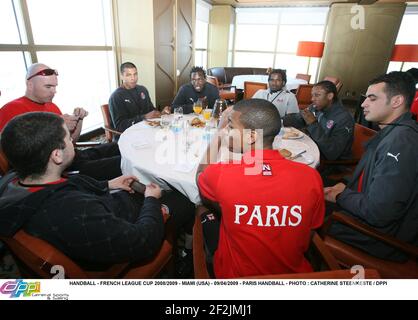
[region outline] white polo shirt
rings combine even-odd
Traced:
[[[282,119],[286,114],[294,113],[298,113],[299,111],[298,103],[294,94],[284,88],[274,93],[270,93],[270,89],[263,90],[263,89],[257,91],[252,98],[257,98],[267,100],[271,102],[275,105],[279,112]]]

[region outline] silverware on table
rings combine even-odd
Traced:
[[[306,153],[306,150],[304,150],[300,152],[293,156],[288,159],[293,160],[294,160],[301,156],[302,154]]]

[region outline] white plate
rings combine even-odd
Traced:
[[[311,155],[306,153],[293,160],[291,161],[293,161],[306,164],[308,165],[313,163],[314,161],[314,157]]]
[[[300,131],[296,129],[292,128],[285,128],[284,130],[284,134],[282,138],[287,140],[287,139],[291,140],[303,138],[304,134]],[[296,136],[286,137],[286,134],[290,132],[293,132],[297,134]]]
[[[291,161],[293,161],[298,162],[306,164],[310,164],[314,162],[314,157],[308,153],[309,148],[308,145],[300,141],[290,140],[281,140],[278,144],[274,144],[274,148],[285,149],[289,150],[292,154],[292,156],[293,156],[305,150],[308,151],[303,154],[297,158]]]

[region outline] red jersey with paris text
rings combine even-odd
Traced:
[[[224,163],[209,165],[199,177],[198,184],[202,196],[219,204],[222,212],[220,235],[218,247],[214,257],[214,270],[217,278],[229,278],[268,274],[276,274],[312,272],[312,267],[304,256],[309,246],[311,234],[311,230],[320,227],[323,223],[325,207],[322,181],[318,173],[309,166],[284,159],[277,150],[263,150],[262,154],[246,153],[240,164]],[[257,174],[248,175],[248,168],[253,167],[256,162],[261,168]]]

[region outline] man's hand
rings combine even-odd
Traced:
[[[331,202],[336,203],[336,196],[345,190],[346,186],[346,185],[342,183],[338,183],[332,187],[328,187],[324,188],[324,192],[325,200]]]
[[[167,107],[164,107],[161,113],[162,114],[171,114],[171,107],[169,106],[165,106]]]
[[[108,181],[108,185],[110,190],[112,190],[119,189],[127,191],[130,193],[134,193],[134,190],[129,186],[131,185],[133,181],[138,181],[138,179],[134,176],[123,175],[119,177]]]
[[[144,115],[144,119],[148,119],[157,118],[161,116],[161,113],[159,111],[155,110],[152,111]]]
[[[157,185],[153,183],[152,183],[148,185],[147,184],[146,189],[144,195],[146,197],[154,197],[158,199],[161,197],[161,188]]]
[[[88,111],[84,110],[86,109],[80,108],[75,108],[73,112],[74,116],[78,117],[81,121],[82,120],[88,115]]]
[[[65,123],[67,127],[71,134],[76,128],[78,123],[78,117],[74,115],[64,114],[63,113],[62,118],[63,118]]]
[[[317,121],[317,120],[313,113],[307,109],[304,109],[300,111],[300,113],[307,125],[309,125]]]

